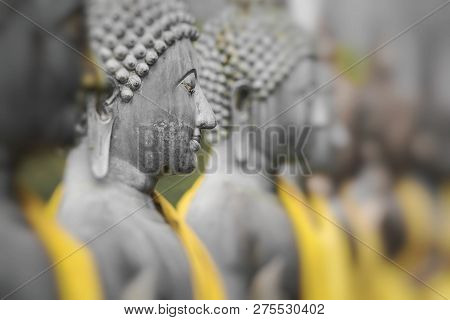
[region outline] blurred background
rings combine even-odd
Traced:
[[[450,293],[450,66],[450,8],[445,0],[285,0],[278,3],[287,7],[294,20],[312,35],[316,42],[319,60],[327,71],[319,74],[317,82],[318,91],[311,99],[327,94],[331,98],[326,106],[328,116],[320,128],[324,134],[312,135],[306,155],[313,169],[313,177],[325,178],[331,186],[331,196],[340,199],[343,209],[350,201],[367,223],[356,233],[364,237],[373,228],[380,237],[381,244],[368,243],[377,247],[391,259],[402,264],[436,289],[415,297],[438,297],[442,291]],[[22,161],[16,178],[19,184],[48,200],[63,175],[66,150],[36,150]],[[189,177],[164,177],[157,187],[175,205],[203,169],[207,151],[199,155],[199,170]],[[226,0],[188,0],[193,13],[198,17],[200,30],[203,22],[221,11],[226,4]],[[385,281],[379,285],[388,287],[403,276],[385,269]]]

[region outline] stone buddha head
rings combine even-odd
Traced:
[[[79,115],[75,106],[75,97],[81,81],[81,59],[77,51],[82,52],[85,44],[83,28],[83,0],[53,1],[45,0],[31,1],[23,0],[11,2],[11,7],[3,3],[0,7],[0,67],[2,71],[1,84],[0,121],[0,147],[5,148],[18,157],[36,147],[61,145],[71,143],[74,138],[73,124]],[[34,24],[24,17],[28,17]]]
[[[289,148],[294,146],[297,138],[295,134],[304,123],[307,113],[307,102],[297,103],[300,98],[310,90],[314,63],[312,44],[308,36],[291,21],[286,13],[272,4],[252,4],[247,1],[239,1],[239,5],[232,5],[224,14],[206,24],[197,47],[202,59],[201,83],[208,99],[212,104],[218,120],[218,126],[211,136],[211,142],[217,142],[222,139],[232,138],[232,127],[252,126],[259,131],[260,138],[254,140],[250,147],[264,155],[270,164],[277,164],[281,153],[289,158]]]
[[[132,167],[135,172],[156,176],[165,173],[189,173],[196,167],[196,153],[200,147],[201,130],[215,128],[216,121],[213,113],[197,81],[199,71],[197,57],[192,43],[199,35],[195,27],[193,18],[185,12],[184,4],[177,0],[93,0],[88,2],[88,26],[90,30],[90,44],[97,73],[94,74],[96,86],[86,96],[87,109],[88,137],[92,172],[96,178],[101,179],[107,176],[110,168]]]

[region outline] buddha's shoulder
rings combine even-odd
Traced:
[[[260,195],[267,193],[265,189],[261,187],[261,185],[253,176],[246,174],[232,173],[228,174],[224,173],[214,173],[205,175],[198,191],[205,190],[209,190],[211,193],[214,189],[220,191],[221,193],[226,192],[237,196]]]
[[[271,209],[276,211],[281,210],[276,194],[262,188],[256,184],[252,184],[242,180],[236,175],[225,175],[213,174],[205,176],[201,186],[196,191],[192,202],[192,206],[198,209],[202,207],[207,208],[213,207],[218,208],[223,212],[224,210],[237,211],[252,211],[264,208]]]
[[[150,216],[156,209],[151,198],[143,196],[136,196],[122,191],[118,188],[106,185],[105,186],[92,188],[83,192],[70,192],[64,195],[62,201],[58,215],[60,220],[64,223],[77,226],[89,224],[103,227],[108,226],[121,220],[128,221],[134,221],[141,216]]]

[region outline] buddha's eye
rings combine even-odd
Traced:
[[[196,79],[194,74],[191,74],[183,80],[181,84],[185,88],[189,95],[191,95],[191,96],[195,94],[196,84]]]

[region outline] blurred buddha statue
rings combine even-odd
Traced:
[[[392,264],[387,260],[391,259],[412,274],[420,278],[434,268],[434,263],[429,262],[435,251],[433,239],[437,233],[433,185],[429,178],[434,170],[439,167],[438,161],[432,165],[426,164],[428,159],[445,159],[444,151],[439,158],[432,155],[432,149],[437,150],[435,142],[442,140],[427,134],[425,127],[432,128],[443,116],[432,115],[434,94],[429,94],[439,87],[431,79],[444,74],[445,64],[441,62],[440,72],[429,67],[444,60],[445,41],[437,40],[445,31],[439,32],[435,26],[445,21],[445,15],[437,15],[424,23],[420,29],[412,30],[403,36],[401,40],[393,42],[342,76],[336,83],[347,83],[347,87],[357,88],[358,94],[354,95],[355,99],[346,102],[347,108],[353,115],[348,123],[351,130],[357,162],[351,175],[344,175],[341,199],[354,235],[376,251],[370,253],[368,247],[355,240],[356,245],[371,267],[364,271],[375,279],[388,279],[390,274],[397,279],[379,290],[374,297],[417,298],[417,288],[433,293],[430,289],[412,277],[403,277],[404,271],[389,271],[380,264]],[[326,3],[324,20],[334,41],[334,62],[341,72],[439,6],[441,1],[382,1],[376,2],[347,0],[338,4],[332,1]],[[378,269],[388,271],[375,276],[373,271],[376,264]],[[355,19],[361,19],[360,28],[354,28]],[[345,87],[341,85],[338,89],[345,93]],[[373,283],[368,287],[375,286],[376,291],[379,284]],[[385,257],[377,257],[381,252]]]
[[[241,3],[245,1],[252,4],[259,3],[269,3],[278,7],[286,7],[288,0],[210,0],[206,1],[190,0],[185,0],[188,6],[190,12],[196,17],[197,21],[203,24],[209,20],[212,16],[216,16],[218,12],[221,12],[226,9],[229,4],[234,3]]]
[[[450,97],[447,83],[450,79],[450,67],[447,62],[450,56],[450,40],[446,35],[449,25],[447,17],[449,8],[447,7],[419,30],[421,64],[423,65],[422,74],[424,90],[424,96],[410,147],[413,166],[412,174],[408,178],[409,184],[403,183],[408,189],[404,188],[403,198],[409,200],[410,210],[415,210],[418,218],[409,225],[416,233],[415,248],[419,245],[428,249],[428,256],[427,263],[423,263],[421,273],[422,279],[437,291],[433,291],[424,287],[424,298],[437,299],[448,298],[450,294],[450,183],[450,154],[449,150],[450,132],[448,124],[450,119]],[[437,7],[441,2],[432,0],[429,6]],[[414,251],[414,246],[410,245],[408,252]],[[413,190],[415,194],[407,193],[408,190]]]
[[[193,233],[180,219],[164,196],[155,192],[156,183],[163,174],[188,174],[196,168],[196,153],[199,149],[202,130],[215,128],[216,120],[197,80],[199,72],[195,50],[192,43],[199,35],[193,24],[194,20],[186,13],[184,3],[176,0],[88,0],[87,14],[91,52],[95,64],[92,89],[86,88],[87,135],[69,157],[62,189],[59,195],[55,194],[55,202],[61,201],[59,216],[60,221],[92,249],[99,266],[107,298],[205,299],[222,298],[219,280],[214,279],[214,265],[209,262],[207,253]]]
[[[47,217],[41,200],[20,186],[16,186],[16,173],[24,159],[33,155],[35,151],[70,145],[75,139],[74,123],[78,121],[79,113],[75,107],[77,91],[81,82],[81,59],[79,53],[84,48],[83,1],[47,1],[43,0],[29,1],[23,0],[0,4],[0,41],[1,45],[0,62],[3,76],[1,80],[0,131],[0,253],[0,299],[94,299],[102,297],[96,282],[96,270],[87,250],[82,249],[71,258],[67,256],[81,246],[51,218]]]
[[[220,16],[211,19],[204,27],[204,35],[197,44],[202,61],[201,83],[218,119],[218,127],[208,137],[212,145],[207,171],[181,200],[178,209],[208,247],[223,277],[228,297],[234,299],[257,298],[297,298],[299,290],[299,257],[294,229],[276,194],[276,176],[283,163],[295,157],[295,133],[288,129],[298,129],[304,117],[305,103],[292,107],[293,103],[310,87],[313,59],[312,45],[309,37],[292,23],[285,12],[270,5],[251,4],[247,1],[239,1]]]
[[[211,0],[207,1],[189,0],[184,0],[188,6],[190,12],[194,15],[198,22],[203,23],[209,19],[210,17],[215,15],[219,12],[225,9],[228,4],[229,0]]]

